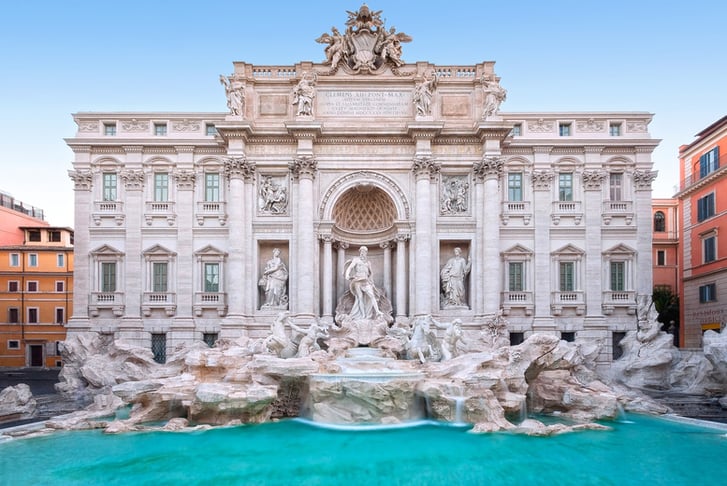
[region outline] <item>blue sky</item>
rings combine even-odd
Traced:
[[[67,174],[74,156],[63,140],[76,134],[71,113],[85,111],[227,111],[219,75],[232,73],[232,61],[288,65],[304,60],[323,61],[323,46],[313,40],[333,26],[344,27],[347,10],[358,10],[359,0],[271,1],[118,1],[27,1],[4,4],[0,18],[0,110],[0,163],[3,169],[0,188],[24,202],[44,209],[51,225],[73,226],[73,189]],[[406,62],[426,61],[446,65],[496,61],[495,68],[509,94],[502,111],[646,111],[656,114],[649,132],[662,141],[652,157],[660,174],[654,185],[654,197],[671,197],[678,182],[678,146],[692,141],[695,134],[727,113],[727,68],[724,29],[727,7],[712,1],[668,2],[647,0],[573,1],[560,0],[507,2],[483,0],[415,1],[368,0],[369,8],[382,11],[386,24],[413,37],[413,42],[404,45],[403,58]]]

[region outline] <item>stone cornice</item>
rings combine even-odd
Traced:
[[[320,122],[310,121],[296,121],[292,122],[285,122],[285,126],[289,134],[297,139],[315,139],[321,136],[322,125]]]
[[[411,122],[407,124],[407,135],[414,139],[427,139],[431,140],[438,136],[444,126],[444,122],[428,122],[422,121],[420,122]]]

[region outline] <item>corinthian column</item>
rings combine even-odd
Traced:
[[[332,258],[332,236],[329,234],[323,234],[320,238],[323,242],[323,290],[323,304],[322,315],[325,322],[332,322],[333,308],[333,273],[332,269],[333,265]]]
[[[431,156],[420,155],[414,158],[412,169],[416,178],[415,245],[415,290],[414,315],[425,315],[431,313],[432,294],[433,290],[432,281],[432,267],[433,257],[432,252],[431,181],[439,172],[440,167]]]
[[[93,209],[92,192],[93,176],[90,170],[80,170],[76,171],[68,171],[69,177],[73,180],[75,193],[74,217],[75,221],[75,231],[74,250],[76,255],[85,257],[74,259],[73,312],[67,325],[68,334],[75,332],[84,332],[90,330],[90,323],[88,317],[88,306],[91,290],[89,285],[91,273],[88,256],[91,250],[89,239],[89,216]]]
[[[292,310],[299,315],[313,316],[315,309],[314,291],[316,286],[315,265],[315,257],[317,250],[313,221],[314,212],[313,201],[313,181],[317,168],[317,160],[311,155],[299,155],[289,164],[289,168],[294,178],[298,180],[298,223],[296,261],[294,268],[298,270],[294,276],[297,308]]]
[[[395,308],[397,322],[400,322],[406,318],[407,302],[407,295],[406,291],[407,285],[406,262],[406,242],[410,235],[398,234],[396,238],[396,310]]]
[[[503,168],[503,161],[500,157],[492,156],[486,156],[473,167],[476,178],[484,181],[483,229],[484,233],[482,255],[484,266],[479,266],[483,271],[482,275],[474,277],[485,282],[482,290],[483,308],[485,314],[495,314],[500,307],[501,267],[499,255],[499,206],[501,198],[499,192],[499,181]]]

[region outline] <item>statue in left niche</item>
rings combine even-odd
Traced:
[[[288,304],[288,299],[286,287],[288,278],[288,271],[286,266],[280,257],[281,250],[275,247],[272,251],[272,257],[267,261],[260,279],[258,283],[265,293],[265,302],[260,309],[286,309]]]
[[[220,83],[224,86],[227,99],[227,105],[232,115],[239,116],[244,116],[245,102],[245,97],[244,93],[245,85],[232,77],[227,77],[223,75],[220,75]]]
[[[297,105],[296,116],[313,116],[313,100],[316,94],[315,89],[317,78],[317,73],[312,73],[304,72],[300,80],[293,91],[293,100],[292,104]]]

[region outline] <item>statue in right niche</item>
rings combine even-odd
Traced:
[[[265,294],[265,302],[261,308],[264,309],[287,309],[288,301],[287,288],[288,271],[284,262],[280,257],[281,252],[279,248],[272,249],[272,257],[267,261],[261,277],[259,281],[259,285],[263,290]]]
[[[462,249],[457,246],[454,250],[454,255],[446,263],[440,272],[442,291],[442,308],[467,308],[465,280],[471,269],[471,256],[466,259],[462,256]]]

